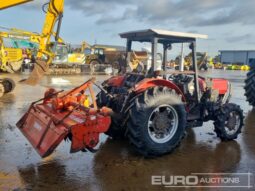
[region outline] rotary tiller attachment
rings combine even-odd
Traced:
[[[17,126],[39,154],[42,157],[46,157],[50,155],[63,139],[69,138],[71,141],[71,153],[85,150],[94,151],[94,147],[99,143],[99,134],[107,131],[111,122],[110,113],[111,115],[111,110],[105,107],[98,109],[97,106],[94,93],[92,87],[95,79],[91,79],[78,87],[66,92],[63,91],[57,92],[53,89],[49,89],[45,94],[44,98],[32,103],[26,114],[21,118],[17,124]],[[91,94],[86,95],[87,91]],[[88,103],[92,100],[92,104]]]

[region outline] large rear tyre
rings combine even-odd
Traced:
[[[235,104],[229,103],[227,104],[225,104],[218,109],[215,113],[215,119],[214,123],[215,131],[218,137],[223,141],[227,141],[231,140],[236,139],[241,132],[241,130],[243,126],[243,121],[244,119],[243,112],[239,106]]]
[[[168,153],[172,152],[179,144],[185,133],[186,121],[186,113],[185,108],[180,96],[173,90],[167,88],[159,87],[155,87],[144,92],[144,94],[136,98],[135,102],[133,106],[130,110],[130,117],[128,121],[128,130],[127,134],[130,141],[134,146],[136,151],[146,157],[154,157],[162,155]]]
[[[250,105],[253,105],[251,106],[255,107],[255,68],[252,69],[247,73],[247,77],[245,81],[245,87],[244,85],[245,93],[246,98]]]

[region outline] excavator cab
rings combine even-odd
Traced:
[[[54,53],[54,59],[52,61],[53,64],[66,64],[68,61],[68,49],[67,45],[63,43],[54,42],[50,44],[50,51]]]

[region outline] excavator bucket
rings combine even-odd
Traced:
[[[41,80],[45,74],[49,69],[49,66],[46,61],[38,60],[36,60],[36,64],[35,62],[33,70],[28,78],[29,79],[24,79],[20,81],[22,83],[33,86],[37,85]]]
[[[89,81],[70,91],[64,92],[57,92],[53,89],[48,90],[45,94],[45,97],[31,104],[30,108],[18,122],[16,125],[38,153],[42,157],[48,157],[64,139],[70,139],[72,143],[70,151],[71,153],[86,150],[93,151],[93,149],[99,142],[99,134],[106,132],[109,128],[111,121],[110,114],[111,110],[107,108],[98,109],[95,100],[94,94],[91,86],[93,81],[89,80]],[[84,95],[87,89],[90,91],[90,95],[93,102],[88,108],[84,106],[88,101],[87,99],[89,95]]]

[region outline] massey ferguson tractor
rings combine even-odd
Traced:
[[[102,86],[108,92],[102,91],[97,96],[97,102],[99,106],[106,106],[112,109],[115,114],[110,127],[106,134],[114,138],[125,136],[139,153],[145,156],[159,156],[173,151],[180,143],[184,135],[187,128],[202,126],[204,122],[210,121],[214,121],[214,131],[221,140],[226,141],[236,139],[243,125],[243,113],[239,106],[229,102],[231,94],[231,85],[226,79],[215,79],[200,76],[198,72],[196,53],[196,38],[207,38],[207,35],[202,35],[150,29],[149,30],[137,31],[120,34],[121,37],[127,39],[127,65],[129,62],[129,56],[132,49],[132,42],[152,43],[152,66],[150,70],[145,73],[127,73],[123,75],[113,77],[103,82]],[[167,71],[166,68],[168,50],[171,50],[172,45],[178,43],[190,43],[190,48],[192,52],[193,71],[183,71],[181,65],[179,71]],[[157,66],[156,57],[158,50],[159,44],[163,44],[163,62],[162,66]]]
[[[107,80],[100,86],[92,79],[78,87],[66,92],[51,89],[46,92],[44,98],[33,103],[27,112],[16,125],[42,157],[49,156],[63,139],[71,139],[71,152],[84,151],[88,150],[93,152],[95,147],[99,141],[99,133],[105,133],[113,138],[127,138],[138,153],[146,157],[156,157],[171,152],[178,146],[185,135],[187,128],[202,126],[204,122],[212,120],[217,136],[224,141],[236,139],[243,125],[243,113],[239,106],[229,102],[231,94],[230,89],[230,83],[224,79],[215,79],[199,76],[196,57],[196,38],[207,38],[206,34],[202,35],[149,29],[149,30],[130,32],[121,34],[121,38],[127,38],[127,49],[126,62],[128,67],[132,51],[132,42],[152,43],[152,65],[147,71],[123,72],[123,75],[115,76]],[[192,54],[193,71],[183,71],[184,66],[180,66],[178,71],[166,71],[167,57],[168,53],[171,49],[172,45],[177,43],[189,43]],[[163,63],[157,62],[159,44],[163,45]],[[102,90],[95,96],[92,88],[93,84]],[[92,96],[90,102],[88,96]]]

